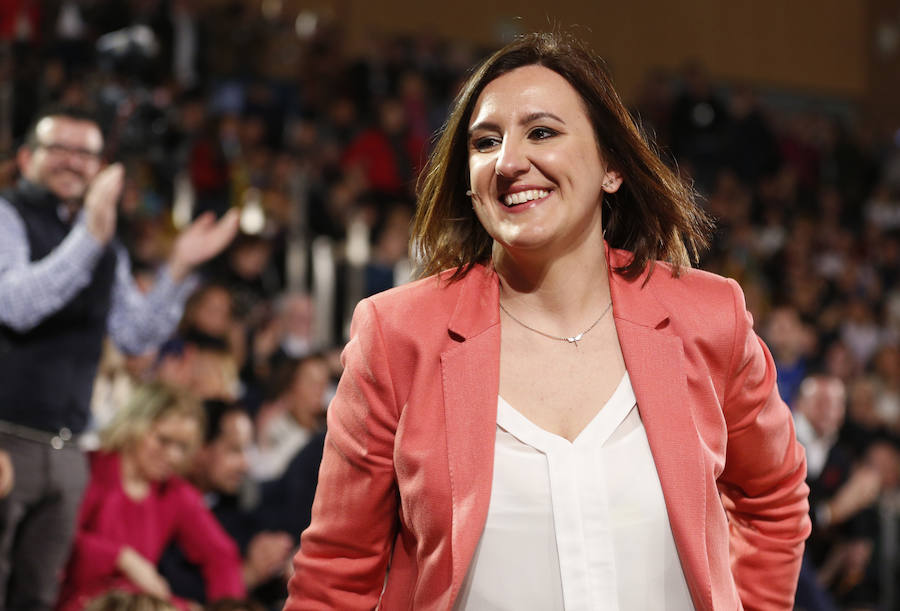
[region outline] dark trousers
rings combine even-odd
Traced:
[[[88,478],[88,469],[85,455],[74,445],[55,450],[49,444],[23,439],[0,433],[0,447],[10,454],[15,472],[15,483],[12,492],[0,502],[0,607],[9,611],[48,611],[54,608],[63,569],[68,557],[76,526],[77,513]]]

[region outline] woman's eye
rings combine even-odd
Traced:
[[[473,145],[476,150],[480,152],[483,152],[500,144],[499,138],[495,137],[482,137],[474,140]]]
[[[537,140],[541,140],[549,138],[557,134],[556,131],[549,128],[543,127],[538,127],[529,132],[529,138]]]

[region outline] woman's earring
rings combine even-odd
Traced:
[[[470,197],[474,195],[474,192],[471,190],[467,190],[466,192],[466,196]]]

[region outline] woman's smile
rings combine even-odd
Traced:
[[[546,200],[550,195],[553,190],[542,188],[537,188],[525,186],[509,190],[504,194],[500,194],[499,201],[508,208],[510,212],[517,213],[532,208]]]

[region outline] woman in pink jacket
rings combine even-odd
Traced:
[[[189,603],[171,595],[168,585],[155,568],[162,553],[173,539],[178,542],[187,557],[201,567],[205,579],[208,599],[245,596],[240,557],[237,547],[220,526],[195,489],[177,474],[199,443],[205,420],[201,403],[157,385],[148,385],[137,389],[128,404],[117,413],[110,425],[101,435],[102,450],[90,456],[91,476],[79,513],[76,538],[66,572],[59,607],[63,611],[79,611],[94,597],[113,589],[148,593],[173,602],[181,609],[189,609]]]
[[[414,240],[424,265],[422,280],[360,302],[344,357],[345,371],[328,414],[329,429],[311,524],[302,537],[286,609],[621,610],[791,609],[808,521],[804,453],[795,438],[788,409],[778,396],[772,358],[754,332],[737,283],[689,267],[705,244],[710,225],[687,186],[655,156],[619,99],[601,62],[578,41],[556,33],[522,36],[486,60],[464,84],[422,179]]]

